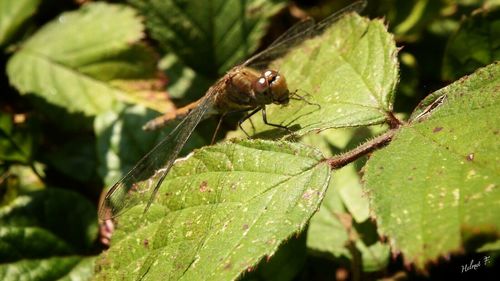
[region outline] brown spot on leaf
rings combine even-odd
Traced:
[[[148,239],[144,239],[143,242],[144,247],[147,248],[148,248],[149,244],[149,240]]]
[[[304,193],[302,196],[303,199],[310,199],[314,193],[314,191],[309,190],[305,192]]]
[[[243,230],[247,230],[249,227],[249,225],[248,224],[244,224],[242,227]]]
[[[275,239],[271,239],[267,241],[266,240],[266,244],[270,245],[274,245],[276,242],[276,240]]]
[[[207,181],[203,181],[200,185],[199,187],[199,191],[202,192],[206,192],[208,189],[208,185]]]
[[[466,158],[467,161],[473,161],[474,159],[474,153],[471,153],[467,155]]]
[[[443,128],[444,127],[435,127],[433,130],[434,133],[440,132]]]
[[[130,191],[137,192],[139,189],[139,185],[137,183],[133,183],[131,189],[130,187]]]

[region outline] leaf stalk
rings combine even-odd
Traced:
[[[392,139],[398,129],[391,129],[383,134],[372,139],[366,142],[351,150],[335,156],[330,158],[326,160],[332,170],[334,169],[338,169],[354,161],[360,157],[365,155],[371,152],[388,144]]]

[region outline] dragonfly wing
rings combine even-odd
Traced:
[[[198,106],[191,111],[175,128],[171,133],[160,142],[149,152],[119,181],[108,191],[99,209],[99,218],[103,220],[117,217],[127,210],[134,206],[141,204],[146,204],[144,212],[149,208],[153,201],[163,180],[171,168],[180,151],[185,144],[197,125],[203,118],[205,114],[213,105],[213,95],[207,94],[200,102]],[[145,196],[144,194],[149,194],[149,197]]]
[[[344,15],[344,14],[352,12],[360,12],[366,7],[366,0],[362,0],[353,3],[350,5],[332,14],[317,24],[311,19],[307,19],[296,24],[289,29],[271,44],[268,48],[246,60],[242,65],[246,66],[250,66],[257,69],[263,69],[271,62],[277,58],[281,57],[294,47],[304,41],[320,34]]]

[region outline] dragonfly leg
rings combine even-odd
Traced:
[[[261,107],[257,107],[257,108],[253,110],[244,117],[239,121],[238,120],[238,125],[241,130],[245,133],[247,137],[251,137],[250,136],[244,129],[243,130],[242,123],[248,119],[260,110],[262,109]],[[253,127],[253,122],[252,125]]]
[[[255,134],[256,129],[252,120],[253,119],[248,119],[248,121],[249,121],[253,131]]]
[[[296,90],[290,95],[290,99],[299,100],[303,101],[309,105],[314,105],[318,107],[318,109],[321,109],[321,105],[317,103],[311,102],[305,98],[305,97],[298,94],[297,93],[298,90]],[[310,94],[305,91],[306,96],[311,96]]]
[[[217,136],[218,132],[220,129],[220,127],[222,123],[222,121],[225,116],[225,114],[221,114],[221,116],[220,117],[217,125],[211,140],[211,145],[214,144],[216,136]]]
[[[264,123],[267,125],[284,129],[285,130],[289,133],[293,133],[288,127],[283,125],[271,123],[269,123],[267,119],[266,110],[265,106],[263,106],[262,109],[262,115]]]

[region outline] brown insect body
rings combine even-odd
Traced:
[[[280,104],[284,104],[288,103],[289,97],[289,93],[285,78],[280,75],[277,71],[271,70],[267,70],[260,72],[248,67],[235,68],[222,78],[216,85],[222,84],[224,89],[214,96],[215,100],[213,104],[218,113],[226,113],[236,111],[249,110],[269,104],[273,103]]]
[[[212,99],[212,105],[210,109],[206,111],[204,119],[217,114],[224,114],[232,112],[249,110],[261,107],[271,103],[280,104],[287,104],[289,101],[289,91],[284,77],[274,70],[267,70],[260,72],[248,67],[235,67],[211,86],[207,92],[208,97],[204,97],[183,107],[159,117],[149,122],[145,125],[145,129],[156,129],[168,123],[173,120],[180,120],[187,116],[191,110],[197,107],[204,98],[208,98]]]

